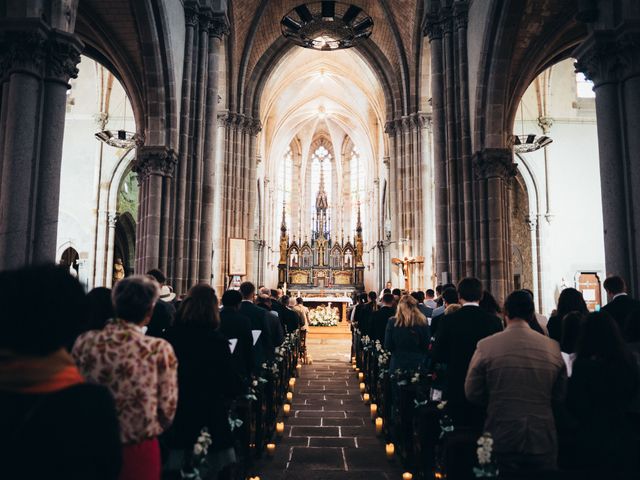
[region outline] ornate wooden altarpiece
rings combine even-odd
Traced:
[[[297,290],[327,292],[334,290],[364,291],[364,276],[362,228],[359,208],[354,242],[349,238],[345,241],[331,238],[330,225],[328,219],[328,201],[321,168],[320,185],[316,200],[316,217],[310,239],[289,239],[284,209],[281,226],[279,272],[279,286],[286,285],[288,290]]]

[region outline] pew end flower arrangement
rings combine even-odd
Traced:
[[[478,448],[476,449],[479,467],[474,467],[473,472],[476,478],[497,478],[499,474],[498,467],[492,459],[493,441],[491,434],[486,431],[477,441]]]

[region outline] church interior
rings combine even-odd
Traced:
[[[529,291],[537,314],[554,318],[566,290],[579,291],[588,312],[599,312],[621,292],[609,289],[604,279],[621,277],[629,297],[640,297],[640,59],[640,4],[635,0],[10,0],[0,2],[0,272],[49,263],[62,264],[87,292],[103,287],[115,291],[119,282],[158,269],[172,299],[185,300],[194,285],[209,284],[220,298],[250,281],[260,294],[262,286],[322,310],[314,321],[332,326],[285,340],[286,351],[271,397],[257,395],[267,413],[243,441],[238,469],[225,478],[299,479],[304,478],[475,478],[455,470],[453,457],[466,466],[468,446],[451,441],[450,452],[429,451],[430,433],[406,425],[415,419],[397,411],[396,388],[383,383],[384,332],[377,348],[357,325],[359,296],[373,291],[381,307],[385,288],[400,289],[393,308],[404,294],[427,291],[476,277],[502,307],[512,292]],[[413,450],[405,430],[410,429],[422,450]],[[309,421],[316,410],[341,412]],[[293,406],[294,416],[281,418],[283,405]],[[344,350],[324,358],[327,344]],[[313,384],[319,380],[325,393],[320,402]],[[369,429],[358,449],[359,434],[349,430]],[[380,432],[368,423],[384,417]],[[278,431],[280,420],[286,423],[285,439]],[[254,460],[264,443],[265,457]],[[317,428],[319,434],[295,433]],[[295,402],[283,400],[292,391]]]

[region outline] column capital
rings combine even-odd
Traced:
[[[142,146],[137,151],[132,170],[138,175],[140,184],[147,178],[152,175],[157,175],[165,177],[172,177],[177,160],[175,151],[165,146]]]
[[[195,27],[199,22],[199,6],[197,2],[193,1],[185,2],[184,8],[185,18],[185,23],[187,27]]]
[[[67,83],[70,78],[77,78],[78,70],[76,66],[79,62],[83,45],[75,35],[60,31],[53,30],[40,20],[19,20],[9,21],[5,20],[0,23],[0,76],[4,76],[13,72],[21,72],[30,74],[40,78],[52,79]]]
[[[618,32],[610,31],[595,31],[574,51],[573,56],[578,59],[575,64],[576,71],[584,73],[585,77],[592,81],[595,88],[608,83],[614,83],[630,77],[640,75],[640,30],[622,29]]]
[[[513,153],[510,149],[490,148],[486,148],[475,153],[473,159],[473,164],[475,172],[477,178],[481,179],[500,178],[507,180],[517,174],[517,166],[513,161]]]
[[[57,33],[52,38],[49,44],[48,53],[48,59],[46,71],[46,77],[54,79],[66,83],[72,78],[77,78],[79,71],[77,67],[83,47],[82,43],[74,37],[68,34]]]
[[[229,21],[225,13],[219,12],[214,12],[211,17],[209,21],[209,35],[220,39],[224,36],[230,34],[230,28]]]

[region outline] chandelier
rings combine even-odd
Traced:
[[[128,149],[134,147],[139,137],[137,133],[126,130],[127,99],[126,95],[125,93],[124,104],[124,111],[122,119],[123,123],[123,128],[116,131],[112,130],[105,130],[95,133],[95,138],[109,146],[124,149]]]
[[[324,51],[329,51],[350,48],[365,40],[371,35],[374,23],[372,18],[358,6],[345,4],[334,1],[322,1],[299,5],[287,13],[281,20],[281,28],[283,36],[299,46]]]
[[[527,134],[525,135],[513,135],[513,147],[515,153],[530,153],[545,147],[554,141],[549,137],[544,135],[540,136],[533,134]]]

